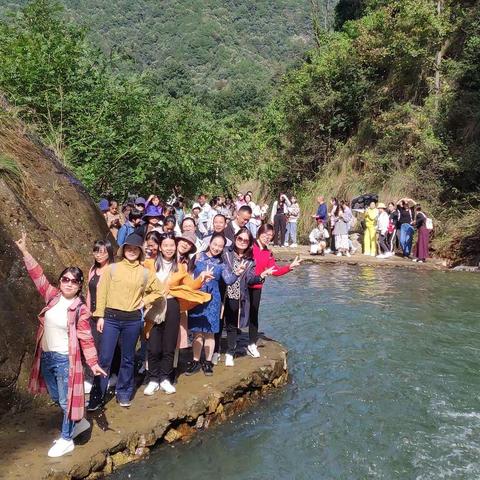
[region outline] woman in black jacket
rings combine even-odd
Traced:
[[[272,267],[266,270],[259,275],[255,275],[255,265],[252,250],[254,239],[250,231],[246,227],[242,227],[234,236],[234,241],[231,249],[224,251],[223,256],[224,262],[227,263],[232,271],[236,271],[238,266],[243,263],[246,267],[235,283],[226,287],[225,301],[224,306],[224,315],[227,332],[227,341],[228,347],[225,359],[225,366],[234,366],[234,358],[237,340],[237,328],[245,328],[248,324],[250,305],[250,298],[248,288],[249,285],[263,283],[266,277],[272,274],[275,267]]]

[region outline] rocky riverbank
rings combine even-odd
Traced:
[[[88,415],[93,427],[79,437],[73,454],[57,459],[49,459],[46,454],[53,440],[58,437],[58,427],[62,420],[58,408],[52,406],[38,407],[4,419],[0,431],[0,449],[1,455],[0,479],[66,479],[101,478],[120,466],[147,456],[151,448],[163,442],[170,443],[177,440],[188,438],[196,432],[219,422],[251,405],[271,390],[285,384],[288,378],[286,349],[273,340],[265,339],[260,349],[261,359],[244,356],[236,359],[235,368],[226,368],[222,362],[216,367],[213,377],[207,377],[200,373],[191,377],[179,376],[176,395],[158,394],[152,397],[145,397],[140,388],[129,410],[119,407],[113,400],[108,403],[104,412]]]
[[[298,255],[302,259],[304,263],[312,263],[341,264],[381,267],[397,267],[418,269],[427,270],[448,270],[449,267],[448,262],[442,259],[434,258],[429,259],[424,263],[418,263],[406,258],[399,256],[395,256],[385,259],[381,259],[361,254],[354,254],[349,257],[344,256],[338,257],[333,254],[327,254],[323,256],[317,255],[309,255],[309,246],[299,246],[295,248],[287,247],[274,247],[274,255],[277,260],[286,262],[291,261]]]

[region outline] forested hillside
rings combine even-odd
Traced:
[[[479,207],[480,196],[480,2],[472,0],[340,0],[336,9],[336,32],[317,35],[317,48],[312,49],[303,65],[288,73],[280,91],[266,110],[257,136],[265,141],[260,176],[273,190],[296,189],[301,193],[304,209],[313,211],[318,193],[349,199],[366,192],[378,192],[382,200],[390,202],[407,195],[419,201],[436,220],[434,245],[441,254],[453,258],[479,259],[480,223]]]
[[[280,79],[287,66],[300,59],[304,51],[312,46],[312,0],[252,0],[244,1],[228,0],[165,0],[161,1],[143,0],[61,0],[67,12],[77,23],[87,26],[88,37],[108,55],[113,51],[123,57],[122,68],[151,73],[151,84],[156,93],[167,94],[177,98],[187,95],[193,95],[217,114],[222,115],[262,106],[269,100],[273,83]],[[27,4],[26,0],[8,1],[0,0],[0,15],[15,6]],[[333,2],[329,2],[327,22],[333,18]],[[319,12],[324,22],[326,13],[323,9],[323,1]]]

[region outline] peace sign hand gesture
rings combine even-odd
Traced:
[[[213,271],[213,267],[207,267],[206,270],[202,271],[200,274],[200,278],[201,278],[203,283],[206,283],[211,280],[214,279]]]
[[[296,256],[292,263],[290,264],[290,268],[293,269],[301,264],[302,260],[298,257],[300,256]]]
[[[234,273],[238,276],[240,276],[245,271],[247,266],[247,262],[244,260],[241,261],[241,262],[234,271]]]
[[[271,275],[277,270],[275,266],[273,266],[263,271],[260,275],[264,280],[267,276]]]
[[[22,254],[26,255],[28,252],[26,245],[26,241],[27,235],[25,231],[23,231],[22,234],[21,238],[15,242]]]

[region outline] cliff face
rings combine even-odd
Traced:
[[[65,266],[73,265],[80,266],[86,276],[91,260],[91,248],[94,240],[106,238],[108,231],[101,215],[95,205],[82,186],[60,162],[53,153],[42,145],[27,131],[25,127],[0,106],[0,329],[0,414],[7,411],[30,397],[23,395],[26,385],[33,355],[37,323],[36,316],[42,306],[42,301],[25,271],[21,257],[14,243],[25,229],[29,249],[42,265],[49,280],[55,282],[59,274]],[[6,164],[13,167],[14,172],[5,168]]]

